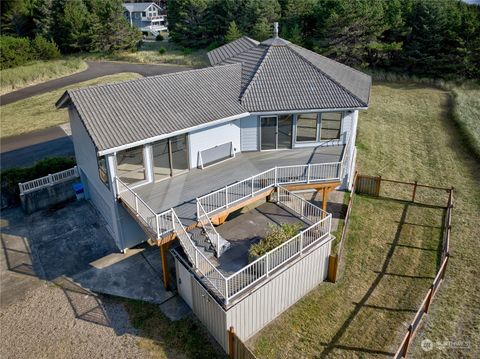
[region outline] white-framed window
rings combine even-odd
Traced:
[[[320,140],[329,140],[340,139],[341,133],[343,113],[341,112],[325,112],[321,114],[321,121]]]
[[[99,177],[102,183],[104,183],[107,188],[109,188],[109,181],[107,165],[106,157],[104,156],[102,157],[97,157],[97,161]]]
[[[297,115],[296,130],[296,142],[302,143],[307,142],[317,142],[318,136],[318,113],[303,113]]]

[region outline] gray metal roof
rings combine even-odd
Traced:
[[[71,101],[77,110],[98,152],[154,137],[197,126],[228,117],[240,115],[246,112],[239,102],[241,77],[241,64],[233,64],[143,78],[112,84],[101,85],[68,91],[57,101],[57,106],[64,106]]]
[[[153,4],[156,7],[161,9],[161,7],[156,4],[152,2],[143,2],[141,3],[123,3],[123,5],[128,11],[133,12],[140,12],[144,11]]]
[[[216,56],[213,62],[213,56],[209,56],[212,65],[240,62],[243,66],[242,73],[242,91],[241,102],[245,109],[251,112],[286,110],[324,109],[341,108],[355,108],[368,106],[371,83],[371,77],[345,65],[293,44],[286,40],[275,37],[253,46],[251,42],[246,50],[222,57]],[[246,45],[243,38],[225,45],[230,48],[234,47],[239,40],[239,47]],[[219,53],[227,52],[220,48],[213,50]]]
[[[210,61],[212,65],[216,65],[228,59],[246,51],[259,45],[259,42],[250,38],[246,36],[244,36],[236,40],[220,47],[211,51],[207,54]]]
[[[57,106],[65,106],[72,102],[79,114],[90,136],[98,151],[103,151],[202,125],[218,120],[235,116],[240,117],[247,112],[296,111],[319,109],[345,109],[368,107],[371,82],[370,76],[277,37],[260,43],[247,37],[243,37],[212,51],[208,55],[213,67],[170,74],[68,91],[58,100]]]

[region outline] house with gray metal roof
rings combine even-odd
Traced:
[[[153,2],[143,2],[139,3],[123,3],[124,15],[131,25],[137,27],[146,36],[151,36],[155,37],[162,31],[167,31],[167,17],[165,13],[165,9]]]
[[[223,347],[227,347],[226,330],[231,325],[244,328],[236,334],[244,341],[326,278],[331,244],[331,215],[325,210],[331,190],[350,188],[355,170],[355,145],[359,112],[368,108],[372,78],[365,74],[280,38],[276,30],[272,38],[262,42],[244,37],[209,52],[210,67],[66,91],[58,101],[56,106],[68,108],[79,174],[84,185],[86,198],[92,202],[109,225],[109,231],[122,251],[146,241],[161,248],[165,285],[175,285],[181,295]],[[231,214],[266,199],[275,206],[261,211],[268,222],[280,217],[303,223],[301,233],[252,261],[247,252],[259,237],[232,238],[228,220]],[[167,245],[179,244],[172,252],[175,258],[176,284],[169,283]],[[312,190],[322,194],[321,208],[292,192],[299,190]],[[271,303],[259,300],[267,295],[276,298],[279,292],[284,301]],[[243,228],[256,228],[254,215]],[[295,286],[294,295],[281,292]],[[263,313],[261,322],[254,317],[257,312]]]

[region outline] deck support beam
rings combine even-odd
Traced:
[[[170,277],[169,273],[168,258],[168,249],[170,245],[171,242],[167,242],[161,245],[160,246],[160,252],[162,263],[163,280],[164,288],[168,290],[169,286]]]

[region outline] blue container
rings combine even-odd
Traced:
[[[73,184],[73,189],[74,189],[77,200],[85,199],[84,198],[84,187],[82,183],[75,183],[77,184]]]

